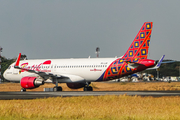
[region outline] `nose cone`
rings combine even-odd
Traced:
[[[3,74],[3,76],[6,80],[7,78],[7,70],[5,70]]]

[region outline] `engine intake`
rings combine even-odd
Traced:
[[[31,89],[39,87],[39,86],[44,84],[44,81],[37,79],[37,77],[30,77],[26,76],[28,77],[23,77],[20,82],[21,86],[26,89]]]

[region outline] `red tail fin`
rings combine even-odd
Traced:
[[[137,58],[146,59],[148,54],[148,50],[150,42],[151,33],[153,24],[153,22],[145,22],[138,33],[134,40],[125,54],[124,54],[123,58]]]

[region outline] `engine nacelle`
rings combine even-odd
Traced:
[[[78,89],[84,87],[85,87],[86,84],[84,83],[66,83],[69,88],[74,89]]]
[[[44,81],[37,79],[37,77],[30,77],[26,76],[28,77],[23,77],[20,82],[21,86],[26,89],[31,89],[39,87],[39,86],[44,84]]]

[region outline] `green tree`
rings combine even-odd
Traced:
[[[179,71],[180,73],[179,69],[180,71],[179,67],[180,69],[180,62],[178,61],[171,63],[167,63],[161,64],[160,68],[160,72],[158,73],[160,73],[160,77],[162,77],[165,76],[163,77],[170,76],[179,76]],[[156,77],[157,77],[157,73],[156,69],[152,70],[148,70],[150,71],[147,70],[144,72],[148,72],[146,73],[151,74],[155,76]]]
[[[8,65],[10,65],[16,60],[12,59],[8,59],[4,57],[1,57],[1,62],[2,60],[1,65],[1,74],[2,80],[5,80],[3,76],[4,71],[10,66]]]

